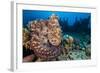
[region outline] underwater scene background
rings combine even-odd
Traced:
[[[72,60],[86,60],[91,59],[91,13],[79,12],[72,12],[54,11],[50,11],[32,10],[23,10],[23,16],[22,14],[23,24],[23,36],[23,62],[36,62],[51,61]]]

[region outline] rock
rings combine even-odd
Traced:
[[[27,56],[23,58],[23,62],[33,62],[31,61],[35,59],[35,55],[33,54],[28,56]]]
[[[80,50],[80,46],[78,44],[76,47],[77,50]]]
[[[68,54],[70,58],[74,60],[78,60],[87,59],[87,56],[86,56],[84,51],[78,50],[74,51],[70,51]]]
[[[85,46],[87,47],[85,51],[87,56],[90,57],[91,57],[91,45],[90,45]]]
[[[58,56],[58,60],[67,60],[67,55],[65,54],[60,54],[62,55]]]
[[[74,38],[74,43],[75,45],[79,45],[80,44],[80,40],[76,38]]]

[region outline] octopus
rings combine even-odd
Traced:
[[[60,55],[61,51],[60,53],[61,49],[60,45],[61,43],[61,29],[59,24],[58,17],[54,14],[52,14],[50,18],[47,20],[43,20],[37,21],[37,20],[29,22],[29,25],[28,25],[30,32],[30,41],[29,39],[30,45],[30,49],[34,51],[34,53],[38,58],[46,60],[51,60],[56,58]]]

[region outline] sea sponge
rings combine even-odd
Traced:
[[[23,28],[23,45],[26,49],[29,48],[29,31],[25,28]]]
[[[65,40],[70,44],[72,44],[74,40],[72,36],[68,36],[68,39]]]
[[[64,49],[62,49],[66,51],[63,51],[63,55],[64,54],[68,54],[69,51],[72,50],[74,43],[74,38],[71,36],[67,34],[66,33],[63,37],[63,39],[62,43],[64,47]]]
[[[74,38],[72,36],[68,35],[64,35],[64,37],[63,37],[67,44],[71,47],[74,42]]]

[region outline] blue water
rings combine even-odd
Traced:
[[[26,25],[27,25],[29,21],[40,19],[48,19],[53,13],[57,15],[61,21],[65,21],[68,20],[69,25],[73,25],[76,19],[78,20],[82,19],[87,18],[92,15],[91,14],[91,13],[75,12],[64,12],[58,11],[60,12],[56,11],[58,12],[46,11],[32,10],[23,10],[23,24]]]

